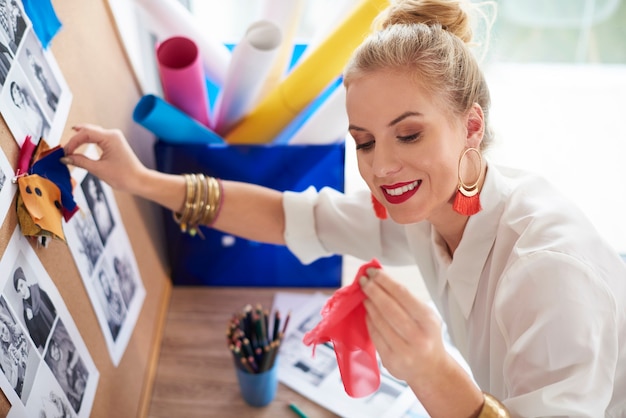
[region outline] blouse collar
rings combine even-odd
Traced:
[[[501,174],[494,165],[488,164],[488,168],[483,186],[480,195],[482,210],[469,218],[461,240],[445,273],[439,276],[438,293],[440,297],[447,283],[462,312],[466,319],[468,318],[474,303],[481,275],[495,241],[496,233],[504,208],[504,197],[507,187]]]

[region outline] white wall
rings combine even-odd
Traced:
[[[492,93],[492,125],[495,131],[497,142],[490,155],[493,159],[507,164],[526,168],[543,174],[583,209],[598,229],[619,252],[626,252],[626,65],[557,65],[526,64],[497,64],[487,69],[487,77]]]

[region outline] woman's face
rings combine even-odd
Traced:
[[[90,178],[88,181],[88,191],[92,198],[97,199],[98,197],[98,190],[94,179]]]
[[[12,84],[11,89],[11,94],[14,102],[17,107],[22,108],[24,103],[24,98],[21,91],[20,87],[16,84]]]
[[[454,215],[451,204],[458,181],[458,160],[467,143],[467,131],[462,120],[443,110],[428,92],[423,89],[408,74],[379,71],[354,80],[347,88],[346,102],[351,134],[355,141],[359,171],[373,194],[386,208],[391,218],[401,224],[415,223],[425,219],[445,221]]]
[[[4,322],[0,322],[0,339],[5,342],[9,342],[11,338],[10,332],[7,326]]]
[[[106,295],[108,296],[111,292],[111,288],[107,277],[105,273],[101,271],[98,277],[105,294]]]
[[[17,290],[23,299],[28,299],[30,296],[30,290],[25,280],[19,279],[17,285]]]
[[[55,342],[50,344],[50,348],[49,349],[50,355],[53,360],[58,361],[60,358],[60,350],[58,344]]]

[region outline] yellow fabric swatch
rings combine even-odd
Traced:
[[[19,178],[18,183],[21,198],[34,224],[47,231],[59,237],[60,239],[65,240],[62,224],[61,199],[61,194],[59,188],[51,181],[34,174],[25,176]]]

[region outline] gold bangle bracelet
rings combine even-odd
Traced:
[[[479,415],[478,414],[478,418],[510,418],[510,414],[504,405],[489,393],[483,392],[483,396],[484,402]]]
[[[181,229],[184,233],[191,230],[190,226],[193,214],[197,210],[195,202],[197,193],[198,193],[197,187],[197,183],[198,179],[196,174],[190,174],[189,177],[190,181],[190,185],[189,190],[192,192],[188,195],[187,195],[185,207],[183,211],[181,223]]]
[[[188,223],[189,213],[191,209],[190,200],[193,200],[194,190],[194,185],[195,175],[188,174],[184,174],[184,177],[186,186],[185,201],[182,208],[181,212],[177,212],[173,213],[173,217],[176,223],[180,225],[183,232],[185,232],[187,223]]]
[[[202,174],[198,174],[194,185],[195,189],[195,198],[193,202],[193,210],[190,214],[188,223],[190,227],[190,230],[195,230],[200,220],[199,216],[204,206],[204,201],[203,191],[205,176]]]
[[[221,180],[217,178],[214,178],[214,187],[216,191],[215,196],[213,207],[213,212],[210,221],[207,225],[212,225],[218,217],[222,205],[223,199],[223,186]]]
[[[210,191],[209,195],[210,197],[207,203],[204,214],[203,219],[203,224],[210,226],[213,222],[216,217],[220,204],[220,198],[221,192],[218,180],[214,177],[210,177],[207,181],[208,183],[208,187]]]

